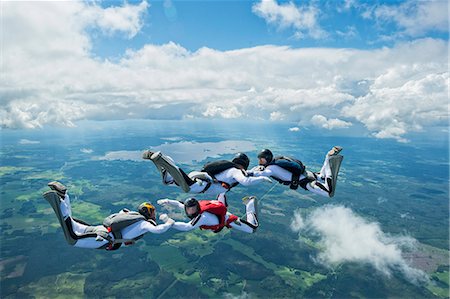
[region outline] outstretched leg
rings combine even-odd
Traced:
[[[176,184],[173,179],[173,178],[161,165],[154,163],[158,171],[160,172],[162,179],[163,184],[168,185],[176,185]],[[142,157],[144,159],[151,160],[151,156],[156,152],[149,151],[151,150],[145,150]],[[165,158],[175,165],[175,163],[173,159],[169,156],[165,156]]]
[[[343,159],[343,155],[339,155],[343,148],[339,146],[334,146],[326,155],[324,161],[321,171],[317,175],[317,179],[306,185],[307,189],[312,192],[326,197],[333,197],[335,192],[338,174],[341,163]]]
[[[97,234],[89,233],[90,229],[91,231],[95,228],[82,221],[78,220],[72,218],[71,204],[69,195],[65,186],[57,182],[52,182],[48,184],[52,191],[44,192],[44,197],[51,205],[59,221],[64,233],[67,242],[75,247],[92,248],[99,248],[104,246],[109,243],[107,240],[97,240]]]
[[[143,159],[150,159],[155,165],[162,175],[164,184],[170,184],[174,183],[181,187],[185,193],[190,191],[190,186],[195,183],[182,169],[175,165],[174,161],[169,157],[164,155],[160,152],[154,153],[150,151],[145,151],[143,155]]]
[[[212,182],[198,177],[199,171],[193,171],[188,175],[180,168],[176,165],[173,159],[169,156],[164,155],[159,152],[152,152],[148,150],[143,153],[143,159],[152,160],[160,173],[161,173],[163,184],[167,185],[180,186],[185,192],[194,193],[202,193],[215,195],[229,191],[225,188],[219,183]]]
[[[246,216],[231,223],[231,228],[239,230],[248,233],[254,233],[259,225],[257,214],[257,198],[254,196],[247,196],[242,199],[246,207]]]

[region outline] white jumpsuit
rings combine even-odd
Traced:
[[[199,215],[199,219],[195,218],[189,222],[178,222],[178,221],[173,224],[173,228],[180,231],[190,231],[194,229],[199,228],[203,225],[208,226],[213,226],[219,224],[219,220],[217,216],[208,212],[204,212]],[[249,224],[243,222],[239,219],[235,221],[230,223],[230,226],[235,229],[248,233],[253,233],[258,226],[258,221],[256,216],[255,205],[254,199],[250,199],[246,205],[246,220]],[[176,200],[164,199],[162,204],[172,207],[184,210],[184,204]],[[227,221],[231,214],[227,212],[225,217],[225,221]],[[224,202],[220,198],[219,201]]]
[[[123,239],[133,239],[148,232],[159,234],[163,233],[168,230],[171,226],[171,224],[166,224],[154,225],[147,221],[142,220],[122,229],[121,233]],[[73,231],[76,235],[80,236],[86,233],[86,230],[89,226],[76,221],[72,219],[72,214],[71,209],[70,198],[67,192],[66,192],[64,200],[61,199],[60,209],[62,214],[65,220],[68,216],[71,220]],[[95,237],[89,237],[80,239],[74,244],[75,247],[88,248],[92,248],[96,249],[101,247],[108,243],[108,241],[103,239],[104,240],[97,241]],[[110,236],[114,239],[114,237],[110,232]]]
[[[248,176],[245,170],[235,168],[231,168],[217,174],[214,176],[217,181],[211,183],[210,187],[204,192],[206,194],[215,195],[223,193],[229,190],[220,183],[223,182],[231,186],[234,184],[238,183],[244,186],[248,186],[258,184],[262,182],[272,182],[268,177],[264,176],[259,177],[255,176],[254,177]],[[193,184],[190,187],[190,193],[202,193],[207,186],[208,182],[199,179],[195,179]],[[172,185],[176,186],[171,175],[167,173],[164,179],[164,183],[167,185]],[[175,163],[170,156],[164,156],[170,160],[175,166]],[[192,172],[187,176],[192,177],[193,172]]]
[[[327,178],[331,178],[332,174],[329,162],[329,157],[330,156],[326,155],[322,168],[315,181],[311,182],[306,185],[307,190],[319,195],[327,197],[330,197],[330,193],[331,189],[328,183]],[[292,181],[292,173],[289,171],[279,166],[275,165],[269,165],[265,167],[261,166],[256,166],[248,172],[256,177],[264,176],[269,177],[274,177],[286,182]],[[305,179],[305,175],[300,175],[299,180]]]

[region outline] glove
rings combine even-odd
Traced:
[[[169,200],[167,199],[159,199],[161,200],[157,200],[157,204],[163,206],[168,204],[169,202]]]
[[[167,223],[171,225],[173,225],[175,221],[168,216],[167,214],[161,214],[159,217],[159,219],[165,223]]]
[[[264,180],[265,181],[269,183],[273,183],[273,181],[268,177],[262,177]]]
[[[161,214],[159,217],[160,220],[164,222],[168,222],[166,221],[170,218],[169,217],[168,215],[164,213],[165,214]]]

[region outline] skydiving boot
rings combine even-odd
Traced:
[[[343,147],[339,146],[335,146],[326,154],[329,156],[333,156],[338,154],[342,151]]]
[[[155,165],[160,172],[162,177],[163,184],[167,184],[166,185],[170,183],[170,180],[167,180],[167,171],[162,167],[156,164]],[[155,153],[149,150],[145,150],[147,151],[144,151],[142,157],[143,159],[152,160],[151,157]]]
[[[153,161],[157,160],[162,157],[162,155],[161,151],[153,152],[148,151],[150,154],[151,152],[150,159]]]
[[[53,182],[48,183],[48,185],[52,190],[56,191],[57,195],[58,194],[63,200],[67,191],[67,188],[62,184],[56,181],[51,181]]]
[[[151,156],[152,156],[154,152],[150,151],[151,150],[148,150],[144,151],[144,152],[142,156],[143,159],[151,160]]]

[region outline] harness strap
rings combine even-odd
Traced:
[[[223,188],[227,189],[228,190],[229,190],[234,187],[240,184],[236,182],[231,184],[225,183],[227,182],[219,181],[217,179],[217,182],[221,184]]]
[[[278,182],[279,183],[285,185],[289,185],[292,183],[289,181],[284,181],[276,177],[272,176],[270,177],[272,178]]]
[[[223,187],[228,190],[230,190],[232,188],[230,184],[227,183],[222,181],[218,181],[222,186]]]
[[[308,190],[306,186],[307,186],[308,183],[315,181],[316,180],[308,177],[303,178],[305,179],[299,180],[299,184],[304,190]]]
[[[204,193],[211,187],[212,183],[210,182],[208,182],[204,189],[199,193]]]
[[[290,189],[295,190],[298,188],[299,184],[299,179],[300,175],[298,174],[292,174],[292,180],[290,184]]]
[[[113,232],[112,231],[111,227],[106,227],[106,228],[108,232],[113,234],[114,235],[114,239],[108,236],[106,239],[107,240],[110,242],[106,245],[105,249],[109,251],[114,250],[116,250],[120,248],[122,244],[128,245],[132,245],[136,242],[135,241],[134,239],[125,239],[121,238],[121,234],[119,232],[117,235]]]
[[[221,231],[224,227],[231,228],[231,223],[239,219],[238,217],[234,215],[230,215],[226,222],[222,224],[212,225],[204,225],[200,226],[200,229],[205,230],[210,229],[208,230],[213,230],[214,233],[217,233]]]
[[[298,187],[299,186],[306,190],[307,190],[306,185],[311,182],[315,180],[315,179],[307,177],[303,178],[304,179],[299,180],[299,176],[295,177],[293,174],[293,180],[291,181],[284,181],[276,177],[272,176],[270,177],[272,178],[281,184],[285,185],[289,185],[291,189],[296,190]]]
[[[135,243],[135,240],[133,239],[116,239],[112,242],[115,243],[124,243],[126,245],[130,245]]]
[[[227,228],[231,228],[231,223],[239,219],[236,215],[230,215],[228,219],[225,224],[225,225]]]

